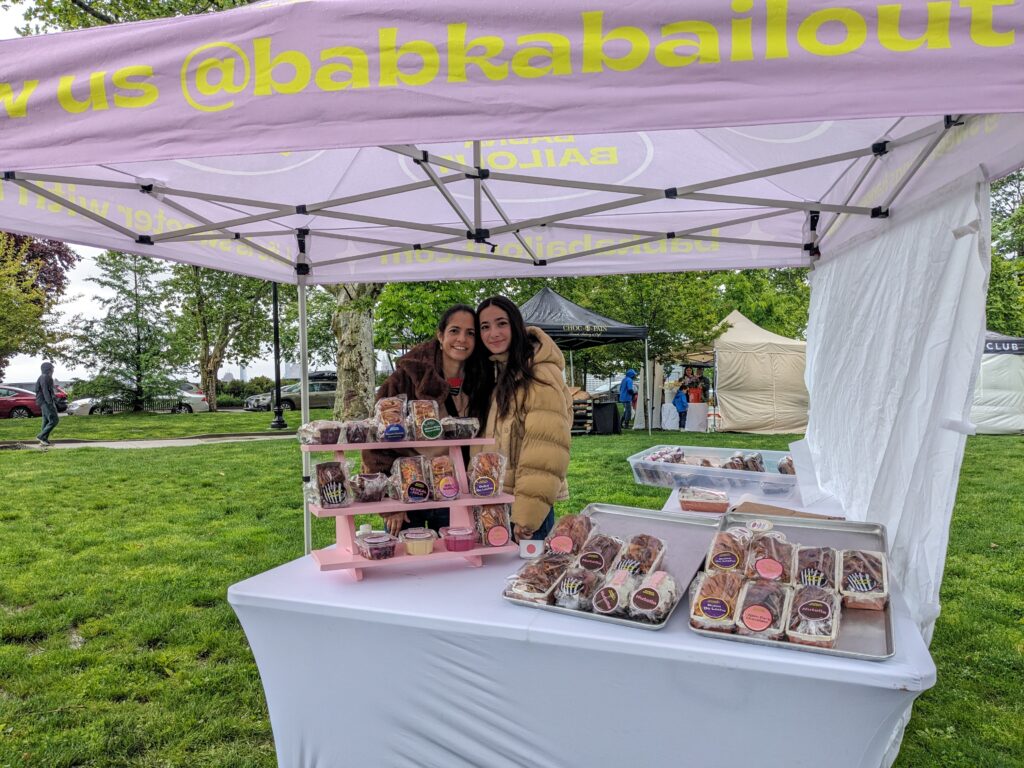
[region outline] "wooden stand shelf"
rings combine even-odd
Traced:
[[[470,494],[467,474],[461,448],[467,445],[493,445],[493,439],[474,438],[463,440],[406,441],[353,444],[301,445],[302,452],[334,453],[338,460],[343,460],[345,451],[433,447],[447,447],[455,470],[460,490],[460,497],[452,500],[436,501],[429,499],[421,503],[406,503],[389,500],[371,503],[362,503],[340,508],[323,508],[317,505],[310,505],[310,513],[319,518],[334,517],[336,522],[336,546],[312,551],[313,558],[321,571],[346,570],[351,572],[356,580],[362,580],[364,569],[402,565],[406,566],[415,561],[429,561],[447,559],[465,559],[471,566],[480,567],[483,557],[518,552],[518,545],[511,543],[501,547],[479,546],[469,551],[449,552],[440,538],[434,542],[434,552],[424,555],[406,555],[403,543],[397,543],[395,557],[379,560],[368,560],[357,553],[354,517],[360,514],[379,514],[426,509],[449,508],[450,527],[474,527],[471,508],[477,506],[513,503],[514,496],[503,494],[491,497],[475,497]]]

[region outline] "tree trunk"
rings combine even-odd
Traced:
[[[217,391],[219,367],[219,361],[213,358],[209,358],[201,362],[200,369],[200,383],[204,394],[208,401],[210,412],[217,412]]]
[[[373,345],[373,310],[375,301],[385,285],[380,283],[364,283],[329,287],[337,302],[331,325],[337,340],[337,373],[338,381],[333,417],[341,420],[365,418],[371,412],[375,397],[375,355]]]

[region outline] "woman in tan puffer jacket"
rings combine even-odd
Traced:
[[[506,298],[498,296],[482,301],[477,310],[477,337],[491,354],[495,367],[495,380],[485,434],[496,439],[496,449],[508,458],[509,463],[504,482],[504,492],[516,495],[511,516],[516,539],[544,538],[554,523],[554,501],[568,497],[566,477],[569,462],[572,418],[572,399],[563,377],[564,357],[550,337],[538,328],[526,327],[518,308]]]

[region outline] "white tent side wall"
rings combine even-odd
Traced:
[[[980,365],[970,419],[976,426],[976,432],[984,434],[1024,434],[1024,355],[1008,354],[984,354]]]
[[[982,347],[989,262],[988,184],[972,177],[902,209],[900,219],[873,237],[868,236],[818,264],[811,274],[811,307],[808,334],[807,383],[814,395],[807,437],[820,487],[839,498],[849,519],[879,522],[887,526],[892,577],[900,584],[913,616],[928,639],[939,610],[939,593],[964,444],[971,427],[968,419],[976,372]]]

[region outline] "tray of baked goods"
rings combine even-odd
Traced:
[[[759,516],[734,512],[725,514],[704,558],[704,569],[692,582],[689,592],[689,620],[692,631],[712,637],[875,661],[885,660],[894,654],[885,527],[879,524],[820,519]]]
[[[668,622],[679,603],[685,601],[685,589],[699,568],[718,528],[718,520],[698,513],[675,513],[605,504],[591,504],[580,514],[561,517],[546,539],[543,555],[527,562],[509,578],[502,597],[523,606],[650,630],[661,630]]]

